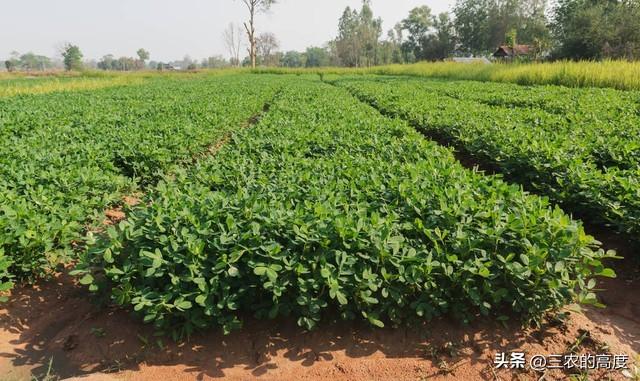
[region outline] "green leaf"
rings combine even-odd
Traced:
[[[191,308],[192,308],[192,303],[189,301],[184,300],[175,304],[175,307],[181,310],[187,310]]]
[[[105,262],[110,264],[114,263],[112,252],[110,249],[106,249],[103,255],[103,260],[104,258]]]
[[[372,315],[369,315],[367,318],[369,322],[373,325],[377,327],[382,328],[384,327],[384,323]]]
[[[610,268],[605,268],[596,275],[598,275],[604,277],[612,278],[616,278],[617,276],[614,270]]]
[[[88,285],[94,282],[94,277],[90,274],[85,274],[79,281],[79,283],[83,285]]]
[[[206,304],[207,297],[208,296],[200,294],[202,295],[198,295],[195,299],[196,304],[197,304],[204,307]]]

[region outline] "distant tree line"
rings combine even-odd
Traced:
[[[116,58],[111,54],[105,55],[97,64],[97,68],[104,70],[124,71],[141,70],[146,68],[146,62],[150,57],[150,53],[144,49],[140,48],[136,53],[138,57],[128,57],[124,56]]]
[[[45,56],[35,54],[31,52],[21,54],[15,51],[11,53],[10,58],[5,61],[5,67],[7,71],[12,72],[17,70],[24,71],[34,71],[38,70],[41,71],[50,69],[54,67],[54,64],[50,58]]]
[[[550,25],[552,32],[556,39],[556,55],[561,58],[576,59],[583,59],[622,58],[632,60],[640,59],[640,0],[558,0]]]
[[[83,62],[80,48],[69,43],[62,49],[64,68],[75,71],[85,65],[105,70],[128,71],[148,68],[161,70],[256,66],[308,67],[333,66],[359,67],[395,63],[406,63],[441,60],[456,56],[488,56],[500,46],[528,45],[527,59],[621,59],[636,60],[640,58],[640,0],[556,0],[552,8],[548,8],[548,0],[457,0],[451,12],[436,14],[426,5],[412,9],[406,17],[384,34],[382,18],[375,16],[369,0],[364,0],[359,10],[347,7],[338,21],[337,36],[322,46],[309,47],[304,51],[281,51],[277,36],[269,32],[258,32],[255,21],[256,14],[267,11],[278,2],[271,0],[242,0],[248,11],[248,20],[240,26],[231,23],[222,35],[229,58],[218,55],[196,61],[187,56],[180,60],[169,62],[149,61],[150,55],[145,49],[138,50],[135,57],[106,55],[97,62]],[[5,63],[6,70],[46,70],[56,66],[49,58],[32,53],[20,54],[14,51]],[[247,57],[243,58],[243,41],[247,42]]]
[[[357,67],[397,63],[410,63],[418,61],[435,61],[457,56],[485,57],[491,55],[500,46],[528,45],[527,59],[622,59],[635,60],[640,58],[640,0],[557,0],[551,10],[547,0],[457,0],[451,12],[436,14],[426,5],[412,9],[407,16],[384,34],[382,28],[382,19],[375,16],[369,0],[363,0],[360,9],[346,8],[338,21],[338,35],[321,47],[312,47],[303,52],[289,51],[280,53],[277,38],[270,33],[263,33],[255,37],[255,64],[259,66],[307,67],[326,66],[338,66]],[[248,67],[253,61],[248,57],[240,63]],[[276,2],[268,2],[269,7]]]
[[[346,8],[339,22],[338,37],[326,46],[338,59],[342,66],[365,66],[392,63],[406,63],[428,60],[434,61],[456,56],[488,56],[501,45],[528,45],[531,51],[530,58],[569,59],[588,59],[623,58],[631,60],[640,58],[640,0],[558,0],[553,8],[549,10],[547,0],[457,0],[452,12],[434,15],[428,5],[412,9],[408,16],[387,32],[385,40],[381,38],[381,19],[373,17],[369,1],[365,0],[360,11]]]

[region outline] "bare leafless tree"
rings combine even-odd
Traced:
[[[236,66],[240,66],[241,62],[240,63],[241,46],[242,44],[241,39],[242,29],[231,22],[223,34],[223,38],[229,54],[230,56],[232,65]]]
[[[267,32],[260,34],[256,41],[256,48],[257,54],[261,59],[263,65],[269,66],[273,63],[271,61],[272,56],[279,47],[279,42],[274,34],[270,32]]]
[[[273,4],[277,3],[277,0],[241,0],[246,6],[249,12],[249,21],[244,23],[244,25],[249,41],[249,53],[253,69],[256,67],[256,58],[257,54],[256,45],[257,40],[255,26],[255,15],[260,12],[264,12],[269,10]]]

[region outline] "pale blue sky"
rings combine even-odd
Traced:
[[[0,39],[0,58],[6,57],[14,50],[24,53],[28,51],[51,56],[56,55],[56,48],[66,41],[78,44],[87,58],[99,58],[109,53],[119,56],[133,56],[138,48],[143,47],[150,51],[152,60],[166,60],[179,59],[187,54],[198,59],[217,54],[227,55],[221,35],[226,26],[231,22],[240,23],[246,18],[246,10],[241,0],[23,0],[0,0],[0,25],[3,33]],[[321,45],[336,36],[338,19],[346,6],[359,7],[361,0],[280,0],[269,14],[261,15],[257,21],[258,32],[269,31],[275,33],[281,43],[281,50],[301,50],[311,45]],[[449,10],[455,0],[371,0],[375,15],[383,18],[385,31],[407,15],[411,8],[421,5],[429,5],[435,13]]]

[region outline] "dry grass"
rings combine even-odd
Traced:
[[[607,87],[625,90],[640,90],[640,62],[614,61],[604,61],[600,62],[584,61],[579,62],[559,61],[560,62],[540,63],[505,64],[496,63],[491,65],[479,64],[467,64],[448,62],[426,63],[420,63],[408,65],[394,65],[355,69],[341,68],[301,69],[267,68],[255,70],[260,73],[290,73],[294,74],[313,73],[336,74],[366,74],[405,75],[431,77],[459,80],[472,80],[514,83],[526,85],[560,85],[570,87]]]
[[[0,97],[7,97],[25,94],[41,94],[64,91],[70,91],[93,90],[108,87],[127,85],[139,84],[143,82],[143,78],[135,77],[88,78],[84,77],[53,77],[31,78],[9,79],[4,81],[0,81]]]
[[[203,76],[224,75],[243,72],[250,73],[249,69],[234,69],[172,72],[166,71],[161,72],[153,70],[130,72],[100,71],[71,72],[59,71],[31,72],[16,72],[12,73],[0,72],[0,97],[7,97],[24,94],[42,94],[54,92],[92,90],[115,86],[132,85],[137,85],[154,78],[191,79]]]

